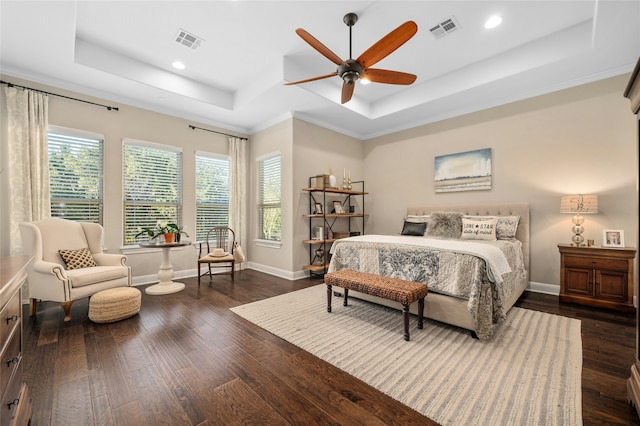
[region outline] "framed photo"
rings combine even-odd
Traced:
[[[333,201],[333,203],[334,209],[336,214],[344,214],[345,212],[342,203],[339,201]]]
[[[323,214],[323,207],[321,203],[315,203],[315,214]]]
[[[603,230],[603,247],[625,247],[624,240],[624,230]]]

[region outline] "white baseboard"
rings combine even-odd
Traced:
[[[253,262],[248,262],[247,268],[279,277],[284,279],[291,280],[296,280],[307,277],[304,271],[300,271],[294,272],[284,270],[266,265],[260,264]]]
[[[560,287],[557,285],[544,283],[534,282],[530,281],[528,287],[527,285],[526,291],[559,296]]]

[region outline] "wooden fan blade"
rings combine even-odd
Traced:
[[[295,30],[298,35],[304,40],[312,47],[328,59],[337,65],[343,64],[344,62],[340,57],[333,52],[327,47],[304,29],[300,28]]]
[[[346,82],[344,82],[342,88],[341,104],[343,104],[351,100],[355,88],[355,84],[349,84]]]
[[[306,79],[296,81],[284,83],[284,85],[292,85],[309,82],[318,80],[332,77],[337,75],[337,71],[326,75],[318,76]]]
[[[357,60],[365,70],[384,58],[397,49],[417,33],[417,24],[412,21],[407,21],[385,36],[360,55]]]
[[[362,79],[366,79],[372,82],[381,83],[403,85],[409,85],[415,82],[417,76],[413,74],[389,70],[368,68],[361,77]]]

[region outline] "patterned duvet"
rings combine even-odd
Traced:
[[[504,302],[516,292],[521,282],[526,278],[521,243],[516,240],[478,241],[469,242],[470,246],[480,244],[493,246],[494,251],[501,252],[503,256],[487,256],[472,254],[474,250],[466,249],[464,240],[455,240],[456,248],[447,247],[452,240],[433,239],[422,237],[392,236],[367,236],[342,239],[334,242],[331,251],[332,255],[329,272],[345,269],[349,269],[418,282],[427,284],[430,292],[438,293],[468,300],[467,308],[474,320],[476,333],[481,340],[489,338],[492,334],[493,326],[505,318]],[[496,262],[503,266],[496,267]]]

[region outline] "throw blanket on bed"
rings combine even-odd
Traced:
[[[470,241],[435,239],[419,237],[372,235],[340,239],[334,243],[331,250],[332,256],[329,272],[345,269],[350,269],[427,284],[430,292],[439,293],[468,300],[467,308],[474,320],[476,333],[481,340],[491,336],[494,325],[504,318],[503,304],[517,289],[519,282],[526,276],[520,242],[507,240],[489,241]]]

